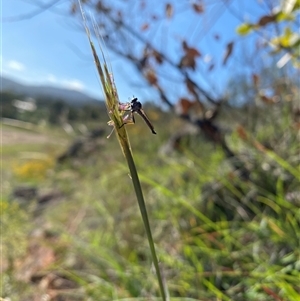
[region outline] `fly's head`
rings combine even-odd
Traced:
[[[133,98],[131,101],[131,108],[132,112],[140,110],[142,108],[142,104],[139,102],[137,98]]]

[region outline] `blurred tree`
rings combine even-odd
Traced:
[[[13,106],[13,100],[16,99],[20,98],[20,96],[12,93],[3,91],[3,92],[0,93],[1,105],[1,117],[7,118],[11,118],[13,119],[17,118],[18,113],[16,107]]]
[[[49,111],[49,122],[52,124],[58,124],[61,122],[61,118],[62,116],[68,108],[67,104],[61,100],[54,101],[56,102],[51,103]]]
[[[156,2],[143,0],[139,2],[133,1],[114,3],[107,1],[82,1],[83,6],[94,12],[96,22],[106,44],[112,51],[131,62],[147,83],[158,91],[163,102],[185,119],[200,127],[213,142],[224,144],[224,140],[216,138],[215,131],[220,132],[213,119],[218,115],[218,110],[225,103],[223,97],[216,94],[213,83],[207,83],[208,74],[218,65],[227,65],[239,40],[226,42],[222,58],[212,50],[204,56],[199,48],[199,41],[208,35],[212,35],[215,40],[219,40],[226,31],[217,35],[210,30],[221,16],[225,9],[242,22],[246,11],[237,11],[232,4],[236,1],[217,1],[213,3],[209,1],[174,2]],[[261,10],[257,9],[256,14],[257,21],[250,23],[242,23],[236,30],[241,36],[254,31],[258,34],[256,39],[249,40],[256,58],[267,50],[270,55],[277,52],[289,53],[295,61],[299,58],[299,50],[300,38],[297,32],[297,16],[300,6],[300,0],[268,1],[257,1],[257,5]],[[78,2],[74,0],[71,5],[71,13],[79,16]],[[252,69],[251,60],[244,68]],[[204,66],[210,56],[209,67]],[[176,84],[176,89],[170,86],[170,82]],[[209,20],[209,26],[205,25],[205,20]],[[247,101],[254,97],[252,92]],[[280,68],[284,62],[278,61]],[[200,24],[204,25],[204,28],[200,28]],[[198,119],[194,118],[195,112]]]
[[[243,23],[237,28],[237,32],[241,35],[248,35],[253,32],[255,32],[264,37],[264,42],[261,46],[268,49],[270,55],[280,54],[280,58],[277,63],[277,67],[280,68],[284,66],[287,62],[291,60],[295,67],[300,67],[300,49],[299,18],[300,0],[283,0],[281,1],[264,1],[269,9],[267,13],[259,17],[256,22],[247,22]]]

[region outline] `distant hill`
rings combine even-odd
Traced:
[[[61,88],[50,86],[44,86],[24,85],[10,79],[4,77],[0,77],[0,91],[9,91],[15,94],[20,94],[29,97],[37,98],[38,97],[46,97],[55,100],[59,99],[64,101],[70,105],[79,106],[96,102],[99,103],[99,101],[79,91]]]

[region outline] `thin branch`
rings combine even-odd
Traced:
[[[45,5],[35,3],[37,4],[34,5],[39,6],[39,7],[33,11],[23,14],[16,16],[6,17],[2,18],[2,21],[5,22],[16,22],[30,19],[42,13],[46,10],[54,6],[62,0],[55,0]]]

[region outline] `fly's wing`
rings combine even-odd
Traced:
[[[141,109],[134,111],[141,116],[144,120],[145,122],[148,126],[153,134],[157,134],[156,133],[152,124],[146,114],[143,110],[144,109]]]

